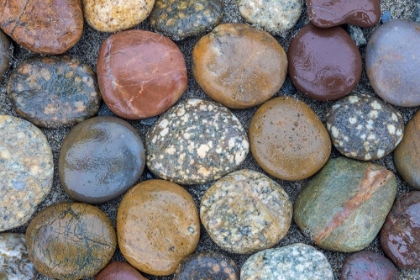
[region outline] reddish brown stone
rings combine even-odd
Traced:
[[[166,37],[152,32],[140,30],[131,30],[111,35],[105,40],[100,49],[97,64],[97,71],[99,86],[104,100],[112,112],[121,117],[129,119],[141,119],[155,116],[167,110],[180,98],[187,85],[187,74],[185,62],[182,54],[176,44]]]
[[[118,262],[113,262],[107,265],[95,278],[95,280],[148,280],[140,274],[135,268],[128,264],[124,262],[122,262],[116,261]]]

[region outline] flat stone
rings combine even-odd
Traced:
[[[402,116],[397,110],[379,99],[365,94],[358,95],[350,95],[334,103],[327,114],[326,125],[334,146],[341,153],[347,157],[365,161],[376,160],[381,158],[392,152],[401,141],[403,137],[404,123]]]
[[[219,24],[223,16],[223,9],[224,5],[222,0],[181,0],[175,1],[157,0],[149,19],[151,25],[154,30],[167,36],[176,41],[184,39],[191,36],[196,36],[209,31]]]
[[[347,33],[340,27],[335,27],[324,29],[308,24],[301,29],[291,41],[288,49],[289,75],[293,83],[299,91],[316,100],[322,101],[339,99],[349,94],[356,86],[360,80],[362,69],[362,61],[360,53],[355,43]]]
[[[280,241],[286,234],[290,227],[292,216],[292,204],[287,194],[280,185],[265,175],[255,171],[245,169],[231,173],[219,180],[207,190],[201,200],[200,213],[201,221],[213,241],[224,250],[231,253],[242,254],[246,254],[255,252],[272,247]]]
[[[81,203],[58,203],[50,206],[38,213],[30,223],[26,231],[26,237],[29,257],[38,272],[48,277],[69,280],[73,280],[91,277],[98,273],[110,260],[113,255],[116,248],[116,235],[110,219],[97,207]]]
[[[0,235],[0,279],[5,280],[12,280],[16,279],[23,280],[35,280],[38,273],[37,272],[28,257],[26,243],[24,234],[4,233]]]
[[[251,256],[243,265],[241,269],[240,278],[242,280],[276,280],[280,279],[289,280],[301,279],[322,280],[334,280],[332,269],[325,255],[311,246],[301,243],[297,243],[291,245],[274,249],[268,249],[257,253]]]
[[[115,117],[104,116],[92,118],[81,123],[74,127],[66,137],[63,142],[61,148],[58,163],[58,170],[62,186],[69,196],[75,200],[90,203],[102,203],[117,197],[125,192],[137,182],[143,172],[145,165],[145,150],[141,139],[138,133],[130,124],[125,121]]]
[[[394,174],[380,165],[352,160],[344,157],[330,159],[321,171],[309,180],[297,197],[294,204],[294,220],[304,234],[310,236],[316,245],[327,250],[343,252],[352,252],[359,251],[367,247],[375,238],[382,226],[388,213],[391,208],[397,192],[397,182]]]
[[[77,59],[66,56],[55,57],[36,57],[30,58],[22,62],[13,72],[8,82],[7,92],[16,112],[22,117],[40,127],[53,128],[73,125],[93,116],[98,112],[102,98],[96,83],[95,74],[88,65],[82,63]]]
[[[0,29],[0,79],[3,74],[9,69],[9,64],[12,53],[10,49],[11,44],[9,39]]]
[[[128,264],[124,262],[117,261],[115,262],[109,263],[107,266],[96,275],[95,280],[148,280],[140,274],[135,268]]]
[[[193,199],[189,193],[177,184],[162,180],[147,180],[130,189],[123,198],[118,209],[117,222],[118,243],[121,251],[126,260],[136,268],[146,273],[159,276],[172,275],[181,261],[194,252],[200,238],[200,222],[198,212]]]
[[[97,66],[98,83],[104,100],[112,112],[125,119],[143,119],[158,115],[172,107],[181,96],[187,87],[187,71],[183,55],[177,45],[168,38],[153,32],[141,30],[130,30],[111,35],[105,40],[100,49],[98,57]]]
[[[256,29],[245,24],[228,23],[219,25],[210,33],[202,37],[194,47],[192,55],[192,71],[197,82],[206,94],[216,101],[229,108],[241,109],[252,107],[262,103],[271,98],[281,87],[285,79],[287,68],[287,58],[283,49],[273,36],[264,31]]]
[[[54,169],[52,152],[45,136],[37,127],[26,121],[12,116],[0,115],[0,176],[1,180],[0,189],[0,226],[0,232],[17,227],[24,224],[29,220],[39,204],[43,201],[50,191],[52,186]]]
[[[249,128],[249,136],[251,151],[258,164],[262,167],[264,171],[273,176],[281,179],[294,181],[304,179],[309,177],[316,173],[328,160],[331,150],[331,142],[327,130],[317,116],[314,111],[303,102],[290,97],[278,97],[263,104],[256,112],[251,120]]]
[[[183,184],[203,184],[220,178],[224,175],[236,170],[244,160],[249,150],[249,145],[246,133],[238,119],[226,108],[214,102],[197,99],[188,99],[172,108],[160,117],[158,121],[149,130],[146,135],[147,165],[152,172],[161,178]]]
[[[366,57],[365,61],[367,74],[371,84],[376,93],[384,100],[394,105],[406,107],[411,107],[420,105],[420,74],[420,58],[418,46],[420,45],[420,23],[401,20],[393,20],[384,24],[377,28],[370,38],[366,48]],[[411,44],[407,44],[408,40]]]
[[[69,0],[64,2],[60,0],[43,1],[11,0],[2,2],[3,7],[0,11],[0,28],[15,41],[20,45],[28,49],[33,52],[43,54],[62,54],[71,48],[78,42],[82,35],[83,29],[83,17],[82,4],[80,0]]]

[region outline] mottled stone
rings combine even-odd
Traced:
[[[17,227],[27,222],[35,211],[37,207],[45,198],[50,191],[52,185],[54,168],[52,151],[45,136],[37,127],[26,121],[12,116],[0,115],[0,176],[1,180],[0,189],[0,232]]]
[[[61,54],[65,52],[75,45],[81,37],[83,30],[83,14],[81,0],[49,0],[51,1],[35,0],[31,1],[25,0],[0,0],[0,28],[15,41],[20,45],[28,49],[33,52],[43,54]]]
[[[152,27],[156,31],[162,33],[167,36],[176,41],[184,39],[191,36],[195,36],[209,31],[219,24],[223,16],[223,0],[179,0],[175,1],[157,0],[149,19]]]
[[[202,253],[197,253],[188,257],[181,262],[174,275],[174,280],[208,279],[209,280],[239,280],[239,270],[233,260],[219,253],[211,252],[204,252]]]
[[[352,39],[356,44],[359,48],[367,45],[367,41],[363,33],[362,29],[358,26],[352,25],[348,25],[347,27],[347,31]]]
[[[397,190],[397,182],[393,173],[379,164],[361,162],[342,157],[334,159],[330,159],[321,171],[309,180],[297,197],[294,204],[294,220],[302,231],[312,239],[317,246],[327,250],[345,252],[354,252],[366,248],[374,239],[382,226],[395,198]]]
[[[347,96],[334,103],[327,114],[326,124],[333,143],[335,147],[339,152],[348,157],[365,161],[376,160],[381,158],[392,152],[401,141],[403,137],[404,123],[402,116],[398,111],[381,100],[365,94]]]
[[[24,234],[5,233],[0,235],[0,279],[5,280],[35,280],[38,273],[37,272],[28,257],[25,238]]]
[[[73,125],[95,115],[99,109],[100,104],[102,99],[98,88],[96,82],[95,74],[88,65],[82,63],[76,59],[66,56],[60,57],[33,57],[22,62],[13,72],[8,82],[7,92],[16,112],[22,117],[38,126],[49,128],[54,128]]]
[[[26,236],[29,258],[33,263],[38,272],[48,277],[66,280],[74,280],[93,276],[101,270],[110,260],[113,255],[116,248],[116,235],[110,219],[97,207],[81,203],[58,203],[50,206],[38,213],[28,226],[26,232]]]
[[[240,278],[242,280],[276,280],[280,279],[289,280],[303,279],[320,280],[334,280],[332,269],[326,257],[322,253],[311,246],[300,243],[298,243],[288,246],[265,250],[252,255],[243,265],[241,269]]]
[[[288,52],[289,70],[289,76],[298,90],[312,98],[321,101],[338,99],[347,95],[354,89],[360,80],[362,69],[362,60],[358,49],[355,43],[347,33],[340,27],[336,27],[324,29],[308,24],[298,31],[296,36],[291,40]]]
[[[281,179],[295,181],[310,177],[318,171],[328,160],[331,150],[331,142],[327,130],[317,116],[314,111],[303,102],[290,97],[278,97],[263,104],[256,112],[251,120],[249,128],[249,136],[251,151],[258,164],[269,174]]]
[[[227,107],[237,109],[249,108],[264,102],[273,96],[281,87],[284,81],[287,70],[287,58],[284,51],[275,38],[266,32],[243,24],[228,23],[219,25],[210,33],[200,39],[194,47],[192,55],[192,71],[197,82],[206,94],[216,101]]]
[[[124,262],[117,261],[115,262],[109,263],[107,266],[96,275],[95,280],[148,280],[140,274],[135,268],[128,264]]]
[[[81,123],[73,128],[63,141],[60,152],[58,164],[58,170],[62,186],[69,196],[76,200],[88,203],[102,203],[118,196],[125,192],[137,182],[143,172],[145,165],[145,152],[142,141],[138,133],[130,124],[123,120],[115,117],[104,116],[92,118]]]
[[[400,196],[396,201],[384,224],[380,233],[380,241],[385,254],[401,269],[416,269],[420,268],[420,191],[413,191]]]
[[[130,119],[142,119],[158,115],[170,108],[180,98],[187,86],[187,71],[183,56],[176,44],[166,37],[152,32],[141,30],[130,30],[111,35],[105,40],[100,49],[98,57],[97,66],[98,83],[104,100],[112,112],[123,118]]]
[[[9,69],[9,65],[10,59],[12,54],[10,48],[11,44],[9,38],[3,33],[1,29],[0,30],[0,79],[3,74]]]
[[[145,141],[147,152],[147,165],[152,172],[163,179],[183,184],[201,184],[219,179],[224,175],[237,169],[244,160],[249,150],[249,145],[246,134],[239,120],[226,108],[216,103],[197,99],[189,99],[177,105],[161,116],[155,125],[147,132]]]
[[[408,107],[416,106],[420,105],[420,68],[417,66],[420,65],[419,44],[420,46],[420,23],[401,20],[394,20],[384,24],[377,28],[369,40],[366,50],[366,72],[373,88],[378,95],[386,101],[394,105]]]
[[[292,215],[292,204],[287,194],[280,185],[263,174],[255,171],[245,169],[231,173],[217,181],[213,186],[209,188],[202,198],[200,209],[200,215],[201,221],[214,242],[224,250],[232,253],[243,254],[251,253],[272,247],[282,239],[288,231],[291,223]]]
[[[121,251],[127,261],[136,268],[146,273],[154,275],[161,276],[173,274],[181,261],[194,252],[199,240],[200,232],[200,224],[198,212],[193,199],[189,193],[177,184],[161,180],[147,180],[130,189],[123,198],[118,209],[117,222],[118,243]]]

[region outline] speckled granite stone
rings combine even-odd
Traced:
[[[0,234],[0,279],[5,280],[34,280],[38,274],[28,257],[27,252],[25,237],[23,234],[5,233]]]
[[[26,121],[12,116],[0,115],[0,176],[1,180],[0,189],[0,232],[20,226],[28,221],[38,206],[45,198],[50,191],[52,185],[54,168],[52,151],[45,136],[37,127]]]
[[[9,38],[5,35],[1,29],[0,30],[0,80],[2,76],[9,68],[9,64],[10,60],[12,54],[10,48],[10,42]]]
[[[240,122],[228,109],[216,103],[197,99],[189,99],[177,105],[161,116],[158,121],[147,133],[145,142],[147,153],[147,165],[152,172],[161,178],[183,184],[200,184],[216,180],[226,174],[235,170],[244,161],[249,149],[249,143],[245,132]]]
[[[365,94],[359,95],[352,95],[339,100],[332,106],[327,114],[326,126],[333,143],[337,150],[344,155],[351,158],[367,161],[380,159],[393,151],[403,138],[404,122],[400,113],[395,109],[379,99]]]
[[[26,60],[17,67],[12,74],[8,82],[7,93],[17,113],[24,118],[38,126],[50,128],[54,128],[73,125],[95,115],[99,109],[101,101],[101,95],[97,86],[95,74],[88,65],[82,63],[76,59],[66,56],[59,56],[55,57],[34,57]]]
[[[107,266],[96,275],[95,280],[148,280],[140,274],[135,268],[128,264],[124,262],[117,261],[115,262],[109,263]]]
[[[242,280],[293,280],[300,279],[323,280],[332,280],[334,279],[331,267],[326,257],[322,253],[311,246],[300,243],[289,245],[290,246],[281,247],[274,249],[270,249],[259,252],[251,256],[244,264],[241,269],[240,278]]]
[[[209,31],[221,22],[223,15],[223,0],[157,0],[156,3],[149,18],[152,28],[156,31],[162,33],[167,36],[176,41],[178,41],[188,37],[197,35]]]
[[[287,194],[280,185],[265,175],[255,171],[245,169],[231,173],[217,181],[213,186],[209,188],[202,198],[200,209],[200,215],[201,221],[214,242],[223,249],[232,253],[245,254],[254,252],[272,247],[277,243],[285,236],[289,229],[292,217],[292,204]]]

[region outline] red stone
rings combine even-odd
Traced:
[[[95,278],[95,280],[148,280],[140,274],[135,268],[128,264],[124,262],[122,262],[117,261],[109,264],[102,270],[99,272]]]

